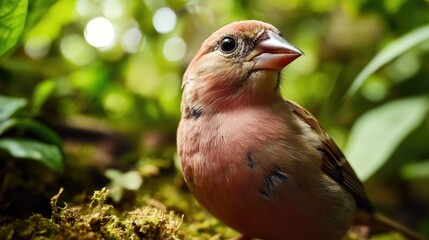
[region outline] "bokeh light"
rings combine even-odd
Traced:
[[[172,37],[165,42],[163,49],[163,53],[166,59],[170,61],[177,61],[181,60],[185,56],[186,50],[186,44],[184,40],[182,38],[178,37]]]
[[[393,81],[397,82],[401,82],[406,80],[412,77],[417,74],[421,66],[421,62],[418,55],[415,51],[411,51],[407,53],[406,53],[394,60],[390,66],[387,67],[389,76]]]
[[[24,48],[26,54],[32,58],[35,59],[39,59],[47,55],[49,51],[51,44],[51,40],[47,37],[32,37],[34,38],[30,38],[27,42],[26,40]]]
[[[88,22],[85,29],[84,34],[86,41],[91,45],[98,48],[108,47],[112,45],[114,41],[115,37],[115,30],[113,25],[108,19],[101,17],[97,17]]]
[[[124,6],[122,2],[123,1],[115,0],[104,0],[103,3],[103,8],[102,6],[103,13],[107,18],[112,19],[118,19],[122,17],[124,13]]]
[[[69,61],[76,65],[82,66],[87,64],[92,61],[95,57],[94,51],[86,42],[81,35],[76,34],[72,34],[66,36],[61,40],[60,49],[63,56]]]
[[[76,12],[81,16],[91,16],[95,10],[94,3],[87,0],[77,0],[76,5]]]
[[[132,108],[133,102],[132,103],[132,98],[126,92],[116,91],[110,91],[105,97],[103,103],[105,109],[111,118],[112,117],[119,117],[129,112]]]
[[[164,7],[166,8],[161,8],[157,10],[154,14],[153,19],[153,24],[156,31],[160,33],[164,34],[168,33],[172,31],[176,25],[177,17],[174,11],[170,8]]]
[[[140,48],[142,40],[142,34],[140,30],[138,28],[134,27],[125,31],[125,32],[122,37],[121,42],[121,46],[123,49],[125,51],[129,53],[133,53],[137,52]]]
[[[374,102],[383,100],[386,96],[388,92],[388,85],[386,81],[382,78],[376,75],[371,75],[363,85],[362,88],[362,95],[367,99]]]

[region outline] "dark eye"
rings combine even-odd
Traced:
[[[227,36],[228,37],[224,37],[221,41],[220,46],[221,51],[225,53],[230,53],[234,51],[237,47],[237,44],[235,39]]]

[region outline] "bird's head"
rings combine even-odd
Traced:
[[[284,67],[303,54],[301,51],[281,37],[280,31],[271,25],[263,22],[252,20],[233,22],[221,28],[212,34],[203,44],[189,65],[184,75],[182,86],[184,90],[183,94],[182,107],[212,108],[218,110],[256,104],[262,104],[280,98],[279,90],[280,72]]]

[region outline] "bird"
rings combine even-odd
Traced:
[[[377,212],[368,198],[363,185],[340,149],[311,113],[293,101],[282,98],[280,89],[282,69],[304,53],[287,41],[276,27],[258,20],[242,20],[225,25],[208,37],[189,64],[183,76],[182,87],[181,117],[177,131],[177,148],[184,180],[190,191],[200,204],[223,223],[241,233],[244,238],[273,240],[282,239],[342,239],[352,225],[379,226],[397,231],[411,239],[425,239],[421,235]]]

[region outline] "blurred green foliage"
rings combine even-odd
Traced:
[[[127,173],[136,169],[143,175],[140,166],[149,166],[154,176],[175,174],[175,131],[180,117],[181,77],[187,65],[205,38],[221,26],[240,19],[258,19],[272,24],[281,30],[289,41],[306,53],[284,70],[282,89],[285,96],[301,104],[313,113],[346,153],[359,175],[369,179],[367,183],[369,194],[376,204],[422,229],[429,229],[429,192],[426,187],[429,180],[429,123],[428,112],[429,74],[429,2],[424,0],[353,0],[349,1],[329,0],[250,1],[168,0],[48,0],[12,0],[0,2],[0,94],[27,100],[35,114],[36,120],[54,129],[62,139],[69,166],[66,176],[74,181],[87,181],[82,186],[105,185],[106,175],[111,181],[111,185],[127,190],[127,185],[122,183]],[[97,181],[83,174],[78,177],[72,171],[78,169],[94,169],[95,173],[115,168],[99,175],[105,181]],[[13,105],[0,103],[0,114],[7,115]],[[148,164],[148,159],[165,159],[161,165]],[[77,186],[65,180],[60,184]],[[22,107],[26,102],[22,100],[15,107]],[[127,191],[120,195],[127,199]],[[142,188],[149,184],[144,180]]]
[[[20,112],[27,104],[26,100],[22,98],[16,98],[0,96],[0,125],[0,151],[6,152],[10,157],[17,158],[21,158],[39,161],[54,170],[62,170],[64,165],[63,161],[62,146],[61,142],[58,136],[54,131],[43,124]],[[27,133],[34,133],[40,140],[34,139]]]
[[[375,108],[367,112],[358,119],[351,130],[349,143],[346,151],[347,155],[353,162],[358,174],[361,179],[366,179],[374,173],[384,162],[388,160],[392,153],[404,139],[407,136],[419,126],[421,125],[427,113],[429,105],[429,101],[427,97],[416,97],[392,101],[380,107]],[[365,161],[359,160],[364,158]]]

